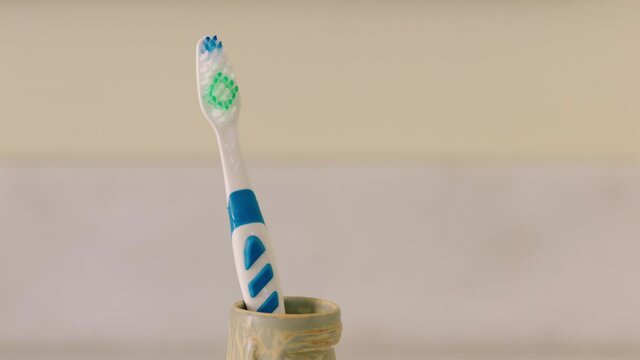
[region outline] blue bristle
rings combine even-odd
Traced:
[[[201,52],[204,53],[205,51],[209,51],[209,52],[222,49],[222,43],[218,40],[217,35],[212,36],[214,37],[206,36],[204,39],[202,43],[202,47]]]

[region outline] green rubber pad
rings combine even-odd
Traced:
[[[215,108],[222,111],[227,111],[234,104],[238,91],[238,87],[233,79],[232,79],[226,74],[221,71],[219,71],[214,77],[211,84],[204,97],[207,103],[211,105]]]

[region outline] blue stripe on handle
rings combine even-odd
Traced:
[[[274,274],[271,264],[266,264],[260,271],[253,279],[249,282],[248,287],[251,297],[255,297],[272,279]]]
[[[255,195],[251,189],[244,189],[233,192],[229,195],[228,204],[228,210],[231,228],[232,233],[236,227],[251,223],[264,223],[264,221]]]
[[[244,252],[244,264],[246,270],[250,269],[251,267],[266,250],[264,245],[262,241],[257,236],[253,236],[253,235],[248,237],[245,243]]]
[[[257,312],[272,313],[273,313],[278,306],[279,306],[278,295],[277,291],[274,291],[257,310]]]

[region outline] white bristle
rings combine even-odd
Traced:
[[[225,51],[216,47],[210,51],[204,50],[204,38],[197,44],[197,70],[198,88],[201,107],[203,112],[214,126],[225,123],[234,122],[237,120],[238,112],[240,104],[240,99],[238,95],[234,93],[233,101],[230,106],[216,104],[211,102],[211,99],[207,98],[208,94],[211,90],[213,79],[220,71],[228,78],[236,82],[234,74],[229,64]],[[226,104],[225,99],[232,101],[230,89],[223,88],[215,89],[215,98],[222,99],[222,103]],[[228,84],[228,80],[224,82]]]

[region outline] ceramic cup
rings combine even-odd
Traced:
[[[227,354],[227,360],[332,360],[336,359],[334,347],[339,341],[342,327],[339,308],[336,304],[322,299],[302,297],[284,297],[286,314],[271,314],[247,311],[242,301],[235,303],[231,309],[230,326]]]

